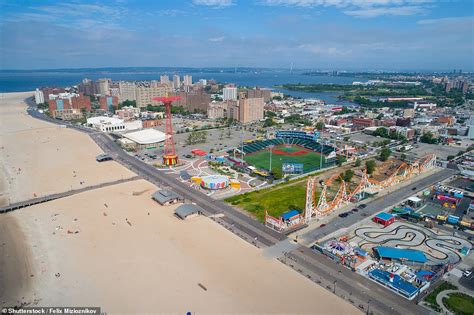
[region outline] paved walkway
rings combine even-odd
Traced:
[[[441,307],[442,311],[442,314],[454,314],[448,310],[444,305],[442,301],[443,299],[444,298],[448,296],[448,294],[453,293],[460,292],[457,290],[447,290],[443,291],[436,296],[436,300],[437,304]]]
[[[461,289],[451,290],[445,290],[441,292],[436,296],[436,300],[437,304],[441,307],[442,311],[441,313],[444,314],[454,314],[448,310],[443,303],[443,298],[448,297],[449,294],[454,293],[461,293],[469,295],[471,295],[471,293],[469,291],[462,288]]]
[[[123,183],[140,179],[140,176],[134,176],[132,177],[118,180],[110,182],[101,183],[96,185],[88,186],[82,188],[70,190],[65,192],[57,193],[23,201],[12,203],[6,206],[0,207],[0,213],[3,213],[16,210],[23,208],[50,201],[58,199],[63,198],[87,191],[93,190],[106,187]]]

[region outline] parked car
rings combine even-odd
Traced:
[[[418,188],[416,187],[414,187],[413,186],[412,191],[414,191]]]
[[[366,208],[367,205],[365,204],[359,204],[358,207],[359,209],[363,209]]]
[[[465,270],[463,274],[464,274],[465,277],[469,277],[472,273],[473,272],[469,270]]]
[[[356,208],[354,208],[350,211],[354,212],[358,212],[360,210]]]
[[[326,226],[326,224],[321,224],[320,227],[321,228]]]

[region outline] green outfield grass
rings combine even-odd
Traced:
[[[283,146],[278,146],[277,149],[283,151],[291,153],[303,150],[308,151],[308,153],[304,155],[292,156],[287,156],[278,154],[274,152],[272,154],[272,168],[281,168],[283,163],[299,163],[303,164],[304,173],[320,166],[321,155],[313,151],[308,150],[298,146],[293,146],[289,147]],[[261,169],[269,170],[270,150],[265,150],[250,154],[245,156],[244,159],[249,164]],[[324,163],[324,157],[323,159],[323,165]]]

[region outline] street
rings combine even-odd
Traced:
[[[263,225],[252,218],[220,201],[212,199],[198,191],[191,189],[186,185],[176,180],[170,175],[157,171],[154,167],[134,158],[122,150],[108,135],[78,126],[51,119],[29,107],[28,113],[34,117],[58,124],[59,123],[86,133],[107,153],[111,154],[116,161],[147,180],[162,188],[170,188],[183,197],[186,202],[194,202],[205,210],[207,216],[218,214],[225,215],[219,218],[211,218],[235,234],[258,247],[272,246],[280,241],[288,239],[287,237]],[[425,309],[417,305],[373,282],[345,268],[324,256],[313,251],[304,245],[286,254],[283,262],[313,281],[327,288],[332,288],[333,293],[343,297],[364,312],[378,314],[423,314],[428,313]],[[432,175],[389,195],[384,198],[371,202],[364,211],[373,213],[413,193],[410,188],[416,185],[418,189],[434,183],[450,175],[447,169]],[[308,237],[319,237],[323,234],[330,233],[342,227],[329,224],[326,230],[313,231]],[[347,226],[362,218],[354,216],[347,219]]]
[[[312,243],[325,236],[344,228],[347,228],[369,216],[381,211],[386,208],[397,204],[426,187],[443,180],[455,174],[455,172],[449,169],[442,169],[437,172],[428,176],[420,178],[415,178],[411,184],[407,185],[374,200],[365,202],[366,206],[364,209],[361,209],[356,213],[344,218],[338,218],[323,227],[316,226],[302,235],[301,236],[306,244]],[[417,189],[413,190],[414,186]]]

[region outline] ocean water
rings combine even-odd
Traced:
[[[188,74],[193,75],[193,83],[201,79],[213,79],[221,83],[234,83],[241,86],[272,88],[295,97],[323,99],[330,104],[347,105],[351,102],[341,101],[337,98],[340,93],[334,92],[322,92],[314,93],[291,91],[275,88],[275,85],[290,83],[319,83],[350,84],[358,79],[352,77],[332,76],[327,75],[315,76],[304,76],[301,71],[275,70],[252,70],[246,69],[245,71],[221,70],[175,69],[171,70],[167,68],[161,69],[137,68],[127,69],[110,68],[106,69],[88,69],[17,71],[0,70],[0,92],[9,92],[32,91],[39,87],[48,87],[57,86],[64,87],[78,84],[85,78],[96,80],[100,78],[110,78],[114,80],[140,81],[145,80],[159,80],[160,74],[168,74],[171,78],[173,74],[183,75]]]

